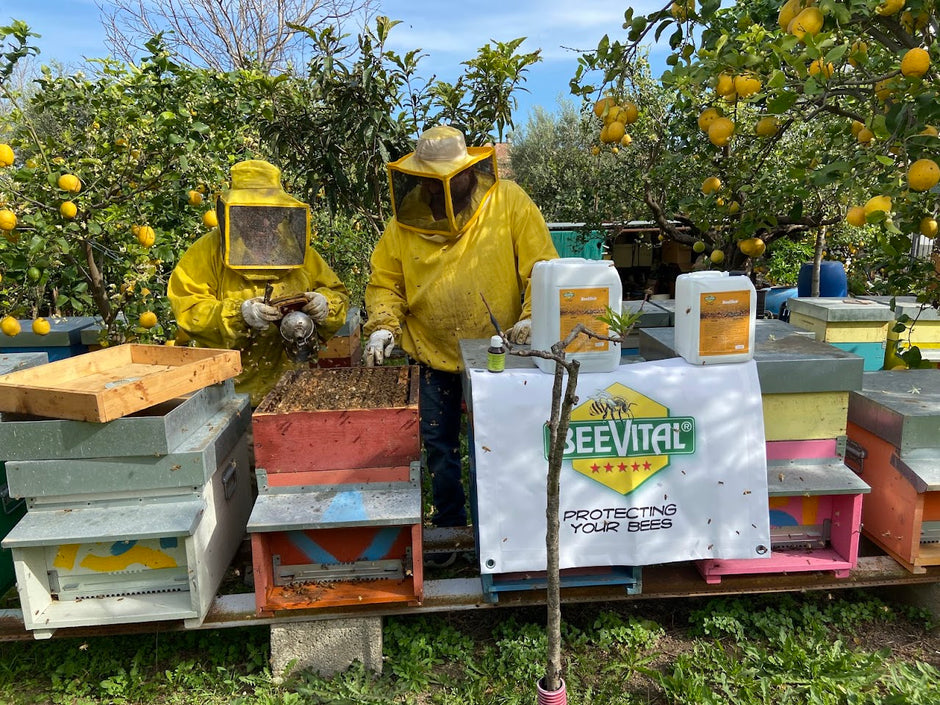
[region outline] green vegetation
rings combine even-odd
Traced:
[[[933,631],[925,613],[884,601],[870,593],[846,592],[696,600],[644,601],[603,605],[570,605],[563,608],[567,691],[572,702],[629,705],[650,704],[831,705],[934,705],[940,689],[940,635]],[[282,705],[345,703],[525,704],[534,701],[534,683],[542,674],[546,642],[543,609],[500,609],[384,619],[384,673],[376,676],[358,664],[330,678],[303,672],[278,683],[268,669],[268,631],[266,627],[0,644],[0,700],[11,705],[46,703],[84,705],[115,703]]]

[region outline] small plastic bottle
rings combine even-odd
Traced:
[[[497,373],[501,372],[505,369],[506,351],[501,336],[495,335],[490,338],[490,345],[487,351],[487,368],[489,372]]]

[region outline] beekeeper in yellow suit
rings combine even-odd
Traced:
[[[322,343],[331,337],[345,322],[349,293],[336,275],[310,244],[310,207],[286,193],[281,186],[279,169],[266,161],[248,160],[231,167],[231,188],[221,194],[216,204],[219,226],[199,238],[181,257],[169,280],[168,295],[179,328],[200,347],[240,350],[243,371],[236,379],[236,391],[251,394],[251,404],[256,407],[285,371],[304,364],[291,359],[279,326],[284,311],[269,302],[292,296],[302,297],[302,310],[314,324],[310,328]]]
[[[501,329],[515,342],[528,342],[531,329],[530,278],[534,263],[558,257],[546,224],[536,205],[516,183],[498,179],[493,147],[466,148],[463,132],[446,125],[427,129],[418,140],[414,152],[388,165],[394,214],[371,256],[371,277],[364,296],[368,319],[363,332],[370,336],[363,356],[366,365],[381,365],[396,343],[420,366],[420,427],[433,487],[435,511],[433,522],[439,526],[462,526],[467,522],[459,449],[462,392],[458,340],[490,338],[495,332],[482,297],[489,305]]]

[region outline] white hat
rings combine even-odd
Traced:
[[[449,126],[441,125],[430,128],[421,134],[416,144],[415,151],[398,161],[395,166],[403,171],[434,176],[446,176],[457,172],[479,160],[479,155],[471,155],[468,151],[463,133],[459,130]]]

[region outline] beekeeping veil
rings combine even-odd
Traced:
[[[388,165],[393,209],[399,225],[432,240],[442,242],[458,239],[475,220],[498,180],[495,153],[492,147],[466,147],[464,135],[457,129],[447,126],[436,126],[425,131],[419,138],[414,152]]]
[[[310,213],[308,205],[292,197],[283,190],[280,180],[280,169],[267,162],[256,159],[236,163],[231,169],[231,188],[220,194],[216,206],[222,245],[223,262],[228,267],[246,274],[275,275],[303,265],[306,251],[310,238]]]

